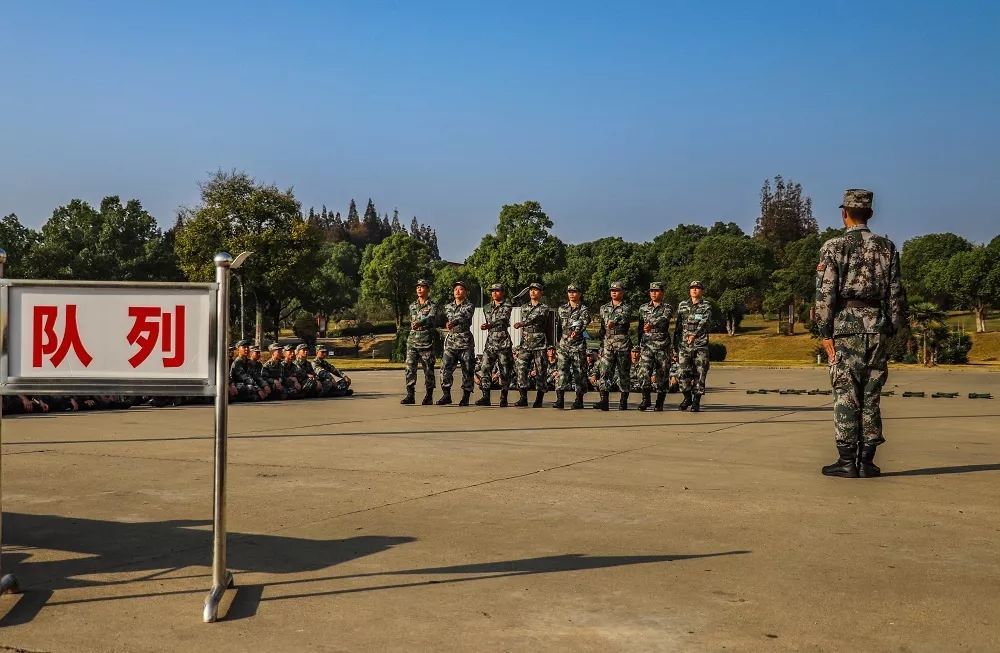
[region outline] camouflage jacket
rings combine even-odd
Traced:
[[[263,364],[262,371],[262,375],[264,379],[272,381],[274,380],[281,381],[283,378],[283,361],[270,359]]]
[[[505,301],[498,305],[492,302],[484,308],[484,321],[488,327],[486,346],[493,349],[507,349],[513,347],[509,331],[512,306]]]
[[[443,310],[445,325],[444,348],[451,350],[461,350],[473,348],[474,344],[471,328],[475,307],[472,303],[466,300],[459,304],[452,301],[445,304]],[[450,328],[446,325],[450,323]]]
[[[287,362],[283,360],[281,362],[281,379],[283,382],[292,377],[298,378],[296,371],[295,361]]]
[[[678,347],[684,347],[703,348],[708,346],[709,337],[712,321],[712,309],[710,304],[707,300],[703,299],[696,304],[689,300],[684,300],[678,305],[675,335],[675,342]],[[693,341],[689,346],[688,341],[688,336],[695,336]]]
[[[640,306],[637,331],[638,342],[643,343],[649,342],[661,345],[669,343],[669,331],[673,310],[668,304],[662,303],[657,306],[650,302]],[[651,326],[650,332],[646,333],[643,328],[647,324]]]
[[[631,391],[641,391],[647,380],[648,380],[645,375],[646,370],[644,365],[637,363],[633,363],[630,369],[630,380],[629,385]]]
[[[547,344],[546,327],[549,310],[547,305],[540,302],[534,305],[529,302],[523,306],[520,320],[523,326],[521,331],[522,335],[521,347],[528,350],[534,350],[545,349]]]
[[[565,352],[582,352],[586,346],[585,333],[590,320],[589,310],[582,302],[574,308],[567,302],[559,307],[558,311],[561,333],[558,349]]]
[[[631,349],[631,342],[629,332],[630,320],[629,315],[631,308],[624,301],[616,306],[611,301],[600,307],[601,326],[599,335],[603,342],[604,349],[608,351],[618,351]]]
[[[263,363],[259,360],[252,360],[248,359],[247,366],[249,372],[251,376],[258,385],[263,385],[264,381],[263,374]]]
[[[429,298],[423,305],[416,301],[409,305],[409,320],[411,324],[411,330],[407,338],[407,348],[418,349],[428,349],[433,347],[434,330],[437,326],[439,316],[437,304]]]
[[[232,360],[230,368],[230,382],[234,383],[249,384],[256,383],[249,369],[249,360],[245,357],[238,357]]]
[[[321,372],[325,372],[337,378],[343,378],[343,374],[336,366],[331,363],[328,359],[324,358],[325,359],[314,359],[312,364],[317,373]]]
[[[308,359],[296,359],[292,364],[292,374],[299,380],[300,384],[304,383],[308,380],[310,375],[315,376],[315,371],[312,365]]]
[[[873,234],[866,225],[849,228],[843,236],[831,239],[823,245],[817,270],[815,312],[820,335],[824,338],[852,334],[879,333],[891,334],[903,327],[907,320],[907,301],[900,277],[899,255],[894,244],[887,238]]]

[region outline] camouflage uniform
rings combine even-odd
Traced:
[[[317,358],[313,359],[313,368],[315,369],[317,377],[324,383],[325,391],[325,395],[334,397],[343,396],[347,396],[354,393],[350,389],[350,384],[343,373],[327,358]]]
[[[407,338],[405,381],[408,392],[412,392],[417,380],[417,369],[418,363],[423,369],[426,392],[430,393],[435,388],[435,357],[433,348],[434,338],[434,330],[437,326],[438,320],[438,305],[429,297],[424,304],[415,301],[409,305],[409,320],[411,325],[416,324],[411,330]]]
[[[584,334],[590,321],[590,314],[588,309],[582,302],[574,308],[567,302],[559,307],[558,312],[561,331],[561,336],[557,346],[559,378],[557,389],[564,391],[571,390],[585,390],[587,378],[586,341]]]
[[[602,371],[601,388],[602,392],[610,392],[616,385],[623,393],[628,393],[631,363],[629,353],[632,346],[629,334],[629,319],[630,306],[623,302],[616,306],[613,302],[609,302],[600,307],[601,328],[600,326],[600,336],[603,340],[603,354],[601,359]]]
[[[296,357],[292,364],[292,373],[297,379],[301,387],[301,395],[305,397],[319,397],[323,395],[324,389],[316,374],[312,365],[308,359]],[[296,353],[307,349],[306,345],[302,344],[296,347]]]
[[[260,388],[256,383],[249,368],[249,361],[246,355],[242,355],[234,358],[231,364],[229,373],[230,383],[236,386],[237,392],[235,399],[237,401],[256,401],[260,399],[259,392]],[[249,346],[241,342],[239,346],[244,347]]]
[[[834,340],[835,358],[829,367],[834,396],[834,425],[837,445],[852,448],[860,444],[874,447],[884,442],[880,410],[880,393],[888,376],[886,338],[907,323],[907,302],[900,278],[899,254],[890,239],[873,234],[867,226],[856,226],[848,229],[843,236],[829,240],[822,247],[817,271],[815,311],[820,337]],[[844,206],[871,208],[871,192],[853,189],[845,193]]]
[[[286,397],[292,399],[297,399],[306,396],[303,388],[297,388],[295,384],[299,383],[295,365],[294,359],[283,359],[281,362],[281,381],[286,391]],[[283,349],[285,353],[294,351],[290,345],[286,345]]]
[[[678,379],[681,391],[686,393],[690,392],[696,397],[704,396],[709,365],[708,343],[712,320],[712,309],[710,303],[703,298],[697,304],[690,300],[684,300],[678,305],[675,338],[675,343],[678,349]],[[689,344],[688,339],[693,335],[693,341]]]
[[[529,302],[522,307],[521,321],[523,325],[522,332],[522,340],[517,352],[516,367],[518,388],[525,392],[529,387],[529,375],[533,365],[536,375],[535,390],[544,391],[544,382],[547,370],[547,359],[545,353],[547,345],[546,330],[549,308],[545,303],[532,304]]]
[[[471,328],[475,307],[470,301],[466,300],[459,304],[452,300],[443,306],[444,320],[452,326],[446,329],[444,341],[441,385],[447,397],[453,382],[454,371],[457,365],[461,366],[463,392],[471,392],[474,387],[475,353]]]
[[[261,375],[264,381],[270,385],[275,393],[274,397],[286,398],[288,388],[283,386],[283,363],[281,359],[270,358],[262,364]],[[281,348],[276,345],[272,345],[271,352]],[[283,388],[282,392],[277,389],[279,383]]]
[[[513,370],[513,362],[512,343],[509,332],[512,306],[505,301],[498,304],[491,302],[484,311],[485,324],[489,327],[480,366],[481,388],[484,392],[493,388],[492,374],[495,367],[499,367],[499,386],[505,393],[509,386]]]
[[[647,390],[650,382],[649,378],[648,369],[643,363],[641,359],[642,351],[642,347],[634,347],[632,351],[636,353],[640,354],[640,359],[631,365],[630,374],[629,389],[634,392],[639,392]]]
[[[672,314],[672,308],[665,303],[656,304],[650,302],[640,306],[637,334],[637,339],[641,347],[639,366],[643,369],[643,377],[646,379],[640,390],[648,393],[654,389],[653,383],[649,380],[652,375],[656,376],[655,389],[658,393],[666,392],[668,384],[668,374],[670,362],[672,357],[669,331]],[[647,333],[643,327],[648,324],[652,329]]]

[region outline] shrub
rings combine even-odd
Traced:
[[[309,347],[310,351],[314,350],[317,339],[318,329],[315,318],[307,313],[303,313],[294,320],[293,327],[293,333],[305,343]]]
[[[936,361],[940,363],[965,364],[968,363],[968,355],[973,345],[971,338],[967,333],[955,331],[949,334],[941,343],[938,347]]]
[[[726,360],[727,348],[723,343],[715,342],[710,342],[708,347],[709,355],[709,360],[715,362],[720,362]]]

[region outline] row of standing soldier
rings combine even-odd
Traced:
[[[601,351],[596,378],[600,398],[593,408],[606,411],[610,409],[610,393],[616,388],[620,389],[619,408],[627,411],[630,392],[636,385],[643,398],[637,408],[663,411],[674,350],[679,364],[678,378],[684,397],[678,409],[700,411],[709,366],[708,345],[712,307],[703,297],[703,284],[693,280],[689,287],[689,299],[681,302],[677,310],[674,337],[669,336],[674,309],[663,301],[663,283],[655,282],[649,285],[650,301],[639,307],[636,334],[640,350],[638,384],[632,373],[631,307],[623,301],[624,289],[620,282],[610,284],[610,301],[599,308]],[[424,369],[425,392],[421,404],[449,405],[456,366],[462,372],[462,396],[457,404],[467,407],[474,386],[475,360],[472,325],[475,308],[468,300],[464,281],[454,283],[453,300],[440,307],[429,297],[429,282],[422,278],[416,285],[417,300],[409,306],[410,332],[407,341],[404,406],[416,403],[417,367]],[[479,406],[491,406],[493,385],[499,385],[499,406],[508,407],[508,390],[514,377],[519,396],[514,406],[527,407],[531,377],[546,380],[548,367],[546,326],[550,309],[541,301],[544,287],[536,281],[528,286],[529,301],[522,306],[520,320],[511,326],[512,305],[505,300],[505,289],[500,283],[490,286],[491,303],[484,307],[484,321],[480,328],[488,333],[480,365],[481,398],[474,403]],[[585,332],[591,320],[590,311],[582,301],[581,289],[574,283],[566,288],[567,301],[557,309],[562,334],[556,346],[558,372],[554,408],[566,408],[566,392],[576,392],[570,409],[582,408],[588,380],[587,350]],[[445,332],[442,375],[442,396],[434,403],[434,330],[442,325]],[[546,386],[538,382],[532,407],[542,407]],[[515,354],[509,331],[510,326],[521,331],[521,343]],[[498,384],[494,382],[493,369],[498,370]]]

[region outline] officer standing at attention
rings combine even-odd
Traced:
[[[429,296],[430,284],[427,279],[418,279],[416,286],[417,300],[409,305],[410,332],[407,338],[407,347],[405,372],[406,394],[400,403],[406,405],[411,405],[415,403],[414,393],[416,384],[418,362],[424,370],[425,394],[421,405],[431,405],[433,400],[433,390],[435,386],[435,375],[434,371],[435,357],[433,349],[434,333],[438,320],[438,306]]]
[[[495,283],[489,289],[492,301],[484,310],[484,321],[480,328],[488,332],[480,367],[480,381],[483,396],[474,403],[478,406],[491,406],[491,390],[493,386],[493,372],[495,367],[499,369],[500,407],[508,407],[508,390],[513,372],[513,364],[512,343],[509,331],[512,306],[505,301],[505,290],[501,284]]]
[[[583,409],[583,399],[586,391],[587,377],[586,342],[585,335],[590,319],[589,309],[581,302],[581,290],[576,284],[572,283],[566,287],[567,302],[559,307],[558,312],[561,334],[557,349],[557,362],[559,373],[556,389],[557,400],[552,406],[557,409],[564,408],[565,392],[571,388],[575,389],[575,399],[570,409]]]
[[[522,307],[521,318],[513,327],[522,330],[522,339],[516,358],[517,380],[520,396],[515,406],[522,407],[527,406],[527,394],[530,374],[533,366],[536,380],[536,396],[532,408],[541,408],[545,392],[544,383],[546,378],[547,362],[545,354],[547,342],[546,329],[549,307],[540,301],[544,289],[542,283],[534,282],[529,285],[529,302]]]
[[[593,408],[605,411],[609,410],[609,393],[616,383],[620,391],[619,410],[627,410],[630,381],[630,355],[631,345],[629,333],[630,320],[629,316],[630,306],[623,301],[624,291],[622,283],[615,281],[610,286],[611,301],[600,307],[601,324],[599,336],[603,341],[603,352],[601,364],[602,374],[600,400]]]
[[[872,216],[873,192],[862,189],[845,190],[841,211],[846,231],[844,235],[827,241],[822,247],[817,272],[815,312],[823,346],[827,354],[834,397],[834,428],[839,459],[821,470],[824,475],[846,477],[873,477],[881,474],[874,462],[876,448],[884,442],[880,410],[880,393],[888,376],[886,339],[907,323],[907,301],[900,277],[899,254],[894,244],[887,238],[873,234],[867,224]]]
[[[443,350],[442,377],[441,382],[443,395],[435,404],[447,405],[452,403],[451,390],[456,364],[461,366],[463,395],[458,406],[468,406],[470,396],[474,386],[475,357],[474,344],[471,328],[475,307],[466,298],[467,289],[464,281],[458,280],[453,285],[453,301],[444,305],[445,335]]]
[[[654,411],[662,411],[669,382],[669,368],[671,360],[671,347],[669,332],[673,309],[663,302],[664,289],[662,282],[651,282],[649,288],[650,302],[640,306],[637,333],[637,340],[641,347],[640,365],[643,369],[642,400],[637,409],[644,411],[650,407],[653,384],[650,377],[655,377],[657,396]]]
[[[692,281],[689,286],[689,300],[681,301],[678,307],[675,339],[678,351],[679,382],[684,398],[678,408],[683,411],[689,408],[694,412],[699,412],[701,399],[705,391],[709,360],[708,346],[712,320],[710,303],[703,299],[703,284],[699,281]]]

